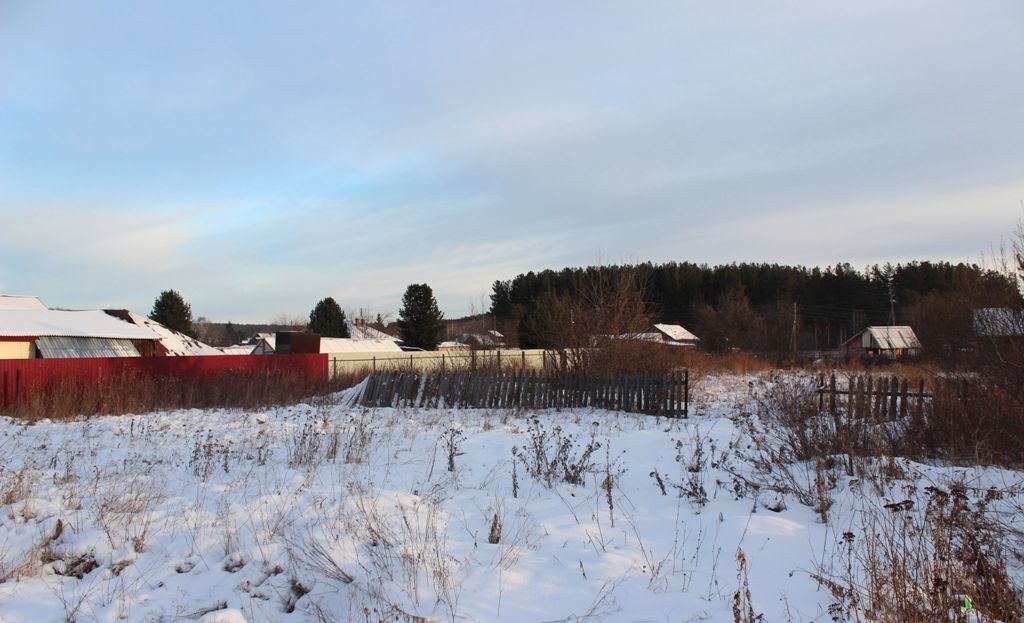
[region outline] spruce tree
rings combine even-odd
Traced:
[[[431,350],[435,348],[439,342],[443,324],[443,314],[439,309],[430,287],[426,284],[411,284],[407,289],[404,295],[397,323],[404,345]]]
[[[221,340],[228,346],[237,344],[240,340],[240,337],[238,332],[232,321],[229,320],[226,325],[224,331],[224,336]]]
[[[169,328],[194,338],[197,336],[193,322],[191,307],[178,292],[172,289],[161,292],[154,302],[153,308],[149,315],[149,318]]]
[[[337,302],[331,297],[327,297],[318,302],[314,309],[310,312],[309,321],[306,330],[312,333],[317,333],[324,337],[338,337],[345,338],[350,337],[345,315]]]

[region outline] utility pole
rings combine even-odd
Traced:
[[[793,305],[793,310],[791,338],[791,349],[794,360],[796,359],[798,347],[798,305],[794,300]]]

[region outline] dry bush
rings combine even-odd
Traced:
[[[1024,416],[1016,399],[1000,388],[985,384],[978,377],[967,381],[932,379],[931,399],[926,400],[920,417],[912,406],[905,416],[880,420],[875,413],[871,418],[859,413],[851,417],[841,396],[834,411],[819,395],[817,381],[812,377],[775,375],[763,383],[755,393],[755,409],[763,430],[752,431],[780,460],[799,461],[826,458],[845,460],[848,474],[853,475],[855,457],[888,457],[899,456],[920,460],[940,459],[957,464],[1017,466],[1024,464],[1024,449],[1019,442],[1024,436]]]
[[[935,383],[934,397],[927,406],[923,421],[914,421],[906,430],[906,454],[921,458],[938,458],[962,464],[1017,466],[1024,465],[1024,415],[1018,398],[1001,388],[974,380],[965,382],[950,381]]]
[[[514,461],[513,469],[517,463],[522,465],[529,475],[551,488],[562,482],[575,485],[583,485],[586,474],[597,470],[592,456],[601,446],[593,434],[585,446],[581,440],[577,441],[577,436],[566,432],[558,425],[550,430],[545,428],[538,418],[534,418],[526,430],[530,441],[523,448],[513,447],[512,452]]]
[[[994,489],[972,503],[963,484],[956,484],[947,491],[932,487],[925,488],[926,501],[923,509],[915,508],[911,499],[877,508],[862,514],[861,536],[848,532],[843,535],[829,569],[820,569],[814,578],[831,592],[835,601],[829,610],[835,620],[880,623],[963,623],[976,619],[969,610],[981,615],[981,621],[1020,623],[1024,618],[1021,590],[1007,573],[1007,555],[1015,550],[1019,557],[1020,539],[1011,539],[1005,525],[990,507],[1002,494]]]
[[[642,340],[606,339],[601,342],[598,348],[593,349],[590,354],[588,371],[597,374],[607,375],[624,374],[640,374],[663,375],[685,367],[690,349],[670,346]]]
[[[362,380],[362,374],[341,374],[329,379],[311,377],[303,372],[229,370],[212,377],[192,378],[125,373],[100,379],[86,380],[70,379],[56,383],[16,405],[8,414],[25,419],[68,419],[86,415],[138,413],[161,410],[226,407],[248,409],[292,404],[312,398],[323,398],[354,385]]]
[[[688,350],[685,357],[685,362],[691,371],[700,374],[755,374],[779,369],[770,362],[743,351],[730,351],[722,353],[710,353],[699,350]]]

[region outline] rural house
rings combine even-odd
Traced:
[[[110,357],[138,357],[144,354],[156,354],[160,337],[150,329],[126,322],[99,310],[77,311],[42,309],[0,309],[0,358],[7,359]]]
[[[505,339],[503,334],[495,330],[489,330],[484,333],[469,333],[463,334],[461,342],[474,350],[483,349],[501,349],[506,347]]]
[[[920,354],[921,344],[911,327],[907,326],[872,326],[866,328],[852,337],[842,344],[841,348],[842,356],[850,358],[863,357],[893,359]]]
[[[653,342],[671,346],[682,346],[691,347],[695,346],[700,339],[679,324],[670,324],[658,323],[653,325],[643,332],[620,335],[618,339],[628,339]]]

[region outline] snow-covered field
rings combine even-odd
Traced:
[[[830,482],[828,520],[790,496],[751,488],[746,481],[765,479],[745,457],[750,446],[735,420],[749,399],[750,377],[703,378],[694,415],[685,421],[589,410],[516,414],[483,410],[369,410],[348,406],[344,395],[332,406],[300,406],[260,411],[185,411],[30,424],[0,418],[0,620],[4,623],[59,621],[193,621],[227,623],[277,621],[734,621],[734,595],[742,579],[737,560],[744,559],[753,611],[768,621],[831,621],[832,594],[811,576],[833,568],[845,532],[862,535],[864,512],[906,499],[926,486],[945,487],[960,480],[979,496],[997,486],[1005,509],[1019,508],[1021,474],[1003,470],[960,469],[900,462],[899,475],[867,484],[854,477]]]

